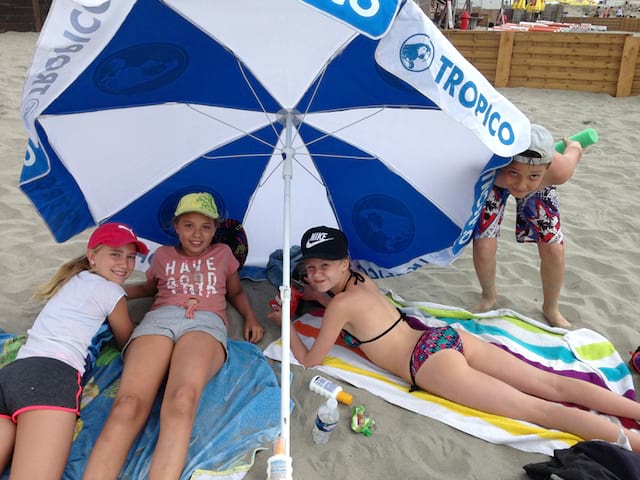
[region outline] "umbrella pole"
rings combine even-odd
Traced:
[[[281,436],[275,443],[273,461],[269,463],[268,474],[273,466],[282,474],[282,468],[287,470],[284,478],[292,479],[292,472],[290,452],[290,330],[291,323],[290,306],[291,291],[290,284],[290,216],[292,167],[294,152],[292,147],[294,123],[292,112],[287,112],[285,123],[285,144],[283,151],[284,206],[283,217],[283,273],[282,284],[280,288],[281,304],[281,334],[282,350],[281,373]]]
[[[285,451],[288,456],[290,452],[289,432],[290,428],[289,422],[290,410],[290,327],[291,324],[290,311],[290,200],[291,193],[290,186],[292,174],[292,160],[290,154],[285,146],[283,173],[284,182],[283,243],[283,276],[281,289],[282,301],[282,325],[281,329],[282,343],[282,357],[281,378],[282,394],[281,401],[282,429],[281,433],[286,441]],[[287,122],[287,137],[289,137],[289,119]]]

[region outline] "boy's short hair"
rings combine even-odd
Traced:
[[[545,127],[537,124],[531,124],[531,140],[529,148],[523,152],[513,157],[513,161],[519,163],[538,166],[541,165],[547,165],[551,163],[553,159],[555,148],[555,143],[551,134]]]

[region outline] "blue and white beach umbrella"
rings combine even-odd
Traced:
[[[170,222],[178,199],[186,192],[207,191],[214,195],[222,216],[242,221],[249,239],[248,265],[265,266],[270,252],[283,247],[287,272],[289,238],[297,240],[308,227],[321,224],[343,228],[350,241],[350,257],[374,278],[405,273],[429,262],[449,263],[468,242],[496,169],[529,145],[529,121],[500,94],[451,45],[412,1],[405,2],[381,38],[375,40],[328,14],[297,0],[55,0],[40,38],[24,89],[22,116],[30,138],[20,184],[59,242],[109,219],[130,223],[143,238],[162,244],[175,243]],[[327,2],[347,9],[366,1]]]

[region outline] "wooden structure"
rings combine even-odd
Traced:
[[[605,93],[614,96],[640,95],[640,37],[629,34],[591,33],[557,33],[545,32],[477,31],[445,31],[444,33],[457,49],[496,87],[519,87],[561,89]]]
[[[613,96],[640,95],[640,36],[621,33],[573,33],[470,31],[447,30],[443,32],[460,52],[497,87],[520,87],[562,89],[606,93]],[[51,0],[14,0],[7,2],[0,1],[0,32],[8,30],[23,31],[39,31],[51,5]],[[606,25],[609,32],[616,31],[640,32],[640,18],[630,18],[564,17],[563,22],[588,23],[595,25]],[[487,11],[482,20],[492,17]],[[485,12],[475,12],[471,15],[477,15]]]
[[[51,5],[51,0],[14,0],[6,1],[0,0],[0,32],[11,31],[34,31],[39,32],[42,26]]]
[[[606,18],[592,17],[563,17],[561,21],[568,23],[588,23],[594,25],[607,26],[607,31],[624,32],[640,32],[640,18],[620,17],[610,17]]]

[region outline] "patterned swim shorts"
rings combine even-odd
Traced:
[[[520,199],[516,199],[516,240],[521,243],[526,242],[535,242],[555,244],[563,243],[559,211],[559,202],[555,186],[550,186]],[[474,238],[496,238],[500,236],[500,229],[509,192],[507,189],[494,186],[487,199],[483,208],[474,233]]]

